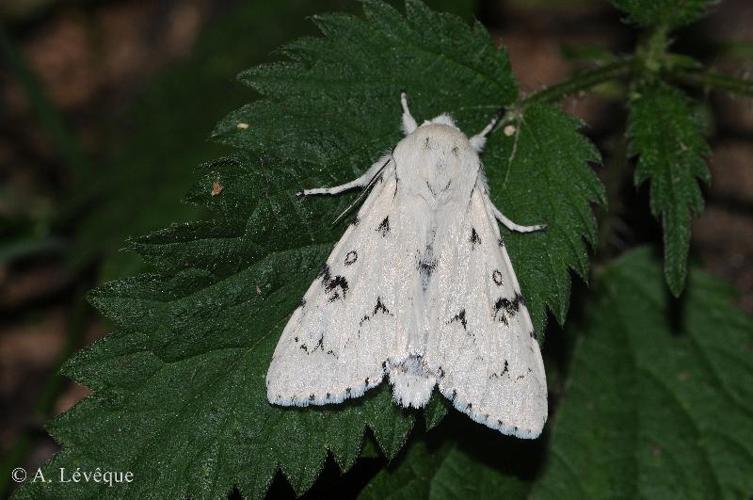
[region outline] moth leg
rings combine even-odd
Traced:
[[[367,187],[379,174],[387,165],[392,157],[383,157],[375,163],[365,172],[361,176],[354,180],[338,186],[306,189],[296,194],[299,196],[320,195],[334,195],[355,188]]]
[[[407,95],[405,92],[401,92],[401,104],[403,112],[402,117],[402,127],[403,131],[406,136],[415,131],[417,127],[417,123],[413,116],[412,116],[408,107],[407,99]]]
[[[526,233],[541,230],[546,228],[546,225],[541,225],[525,226],[517,224],[505,216],[492,204],[492,209],[496,219],[509,229],[509,230],[522,233]]]

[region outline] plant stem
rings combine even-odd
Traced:
[[[629,74],[632,68],[633,61],[630,57],[616,62],[582,72],[571,78],[562,82],[536,92],[528,96],[519,102],[522,108],[532,104],[555,102],[569,95],[584,91],[606,82],[616,79]]]
[[[711,70],[695,70],[684,68],[679,68],[668,71],[668,76],[682,83],[693,86],[722,91],[732,94],[740,95],[746,97],[753,97],[753,80],[738,78]]]
[[[528,95],[509,107],[503,107],[496,113],[500,118],[495,127],[517,122],[520,119],[525,108],[532,105],[546,103],[555,103],[567,96],[584,91],[604,83],[630,74],[633,68],[634,62],[632,56],[615,62],[582,72],[571,78],[559,83],[545,88]]]
[[[659,72],[665,64],[665,59],[669,43],[668,36],[668,28],[665,26],[659,26],[652,31],[648,37],[637,48],[637,53],[643,67],[650,74],[655,74]]]

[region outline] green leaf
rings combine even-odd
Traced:
[[[189,194],[189,200],[210,207],[213,219],[173,226],[132,241],[130,245],[158,271],[109,284],[92,294],[92,301],[116,327],[116,331],[70,361],[64,372],[96,393],[54,422],[50,431],[64,446],[47,471],[101,468],[134,472],[135,482],[117,486],[121,498],[219,498],[236,485],[245,497],[261,498],[279,468],[298,494],[307,490],[316,479],[329,452],[343,471],[349,469],[358,457],[366,427],[371,429],[384,454],[391,459],[402,448],[416,415],[393,404],[388,386],[342,405],[301,409],[276,407],[267,403],[264,377],[281,330],[343,230],[330,223],[356,195],[302,200],[294,195],[301,187],[333,184],[353,178],[400,139],[399,91],[408,90],[414,115],[421,120],[450,111],[464,130],[475,134],[501,105],[510,105],[518,94],[505,52],[496,48],[485,28],[477,24],[472,29],[456,17],[435,13],[416,1],[409,0],[406,17],[382,2],[364,2],[366,20],[346,15],[327,15],[314,18],[325,36],[294,41],[282,51],[290,60],[250,69],[240,77],[264,96],[220,121],[214,136],[237,148],[234,156],[208,163]],[[539,328],[543,325],[547,305],[562,317],[567,307],[570,266],[584,274],[587,263],[582,238],[593,239],[589,203],[600,197],[600,186],[584,162],[596,157],[592,147],[576,132],[576,124],[553,108],[532,108],[521,128],[517,155],[510,160],[513,143],[499,133],[491,138],[485,159],[495,199],[519,223],[548,223],[551,230],[539,235],[508,235],[513,262],[522,262],[519,275]],[[21,490],[20,497],[95,498],[109,491],[94,484],[33,483]],[[428,416],[429,425],[436,425],[444,413],[438,407]],[[543,127],[541,137],[526,127],[528,123]],[[556,289],[541,279],[553,272]]]
[[[495,460],[486,460],[479,456],[478,450],[471,450],[456,443],[447,442],[439,444],[418,441],[410,447],[404,457],[376,475],[358,497],[362,500],[397,499],[411,500],[416,499],[439,500],[479,498],[484,499],[491,498],[524,499],[531,485],[502,470],[499,464],[499,457]]]
[[[753,321],[734,306],[730,290],[706,274],[692,271],[685,300],[679,305],[665,293],[658,264],[647,249],[629,253],[610,266],[599,279],[595,293],[599,298],[586,317],[586,326],[577,339],[565,396],[553,421],[548,465],[533,491],[533,498],[748,498],[753,490],[753,358]]]
[[[588,163],[600,161],[600,155],[593,145],[577,131],[581,123],[551,105],[534,105],[526,108],[515,125],[514,134],[499,134],[493,139],[484,158],[493,199],[502,212],[515,221],[524,224],[547,223],[546,231],[522,235],[508,232],[505,239],[534,322],[535,330],[541,335],[545,322],[545,306],[549,305],[559,322],[563,324],[568,310],[571,282],[570,269],[585,279],[587,275],[589,260],[586,243],[594,244],[597,238],[596,225],[591,208],[591,203],[605,203],[603,187]]]
[[[616,7],[628,14],[630,21],[645,27],[665,26],[671,29],[687,25],[703,17],[713,5],[717,4],[719,0],[611,0]]]
[[[673,294],[678,297],[684,286],[691,231],[691,216],[703,212],[704,202],[698,180],[708,182],[711,178],[703,158],[709,154],[709,148],[703,136],[701,126],[686,97],[678,90],[661,83],[641,85],[631,102],[628,129],[630,140],[630,154],[639,156],[635,177],[636,186],[650,179],[650,200],[651,210],[655,217],[661,221],[664,235],[664,270],[667,282]]]
[[[444,418],[451,409],[451,404],[436,391],[435,391],[426,407],[425,406],[424,412],[425,426],[427,431],[436,427]]]

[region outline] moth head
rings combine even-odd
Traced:
[[[499,113],[494,116],[487,126],[480,132],[472,137],[468,138],[470,145],[477,153],[481,153],[485,145],[487,136],[493,128],[501,115]],[[446,113],[443,113],[432,119],[426,121],[418,128],[434,125],[444,125],[459,132],[465,137],[465,135],[459,129],[450,115]]]
[[[438,117],[424,122],[395,147],[395,154],[404,155],[416,158],[421,158],[429,164],[438,164],[447,165],[456,164],[457,169],[467,162],[474,163],[471,157],[476,156],[476,153],[469,141],[468,137],[456,126],[448,115],[442,115]]]
[[[450,115],[446,113],[443,113],[434,118],[430,120],[426,120],[421,126],[424,126],[433,124],[437,124],[446,125],[458,129],[454,121]]]
[[[469,138],[466,137],[459,129],[449,114],[445,113],[441,114],[430,120],[425,121],[419,126],[409,110],[407,96],[406,92],[401,92],[401,105],[403,110],[402,121],[402,128],[406,138],[413,135],[420,129],[431,126],[445,126],[450,130],[456,131],[468,139],[470,147],[477,153],[481,153],[485,145],[487,135],[491,133],[498,121],[502,116],[505,110],[503,107],[493,116],[491,120],[483,130]]]

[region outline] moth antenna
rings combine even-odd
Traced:
[[[486,142],[486,137],[490,134],[501,118],[505,112],[505,108],[501,108],[501,109],[497,111],[485,128],[477,134],[471,137],[470,140],[471,145],[478,154],[483,150]]]
[[[402,128],[405,135],[408,135],[417,129],[417,122],[410,112],[407,101],[407,96],[406,92],[401,92],[401,104],[403,112],[402,117]]]

